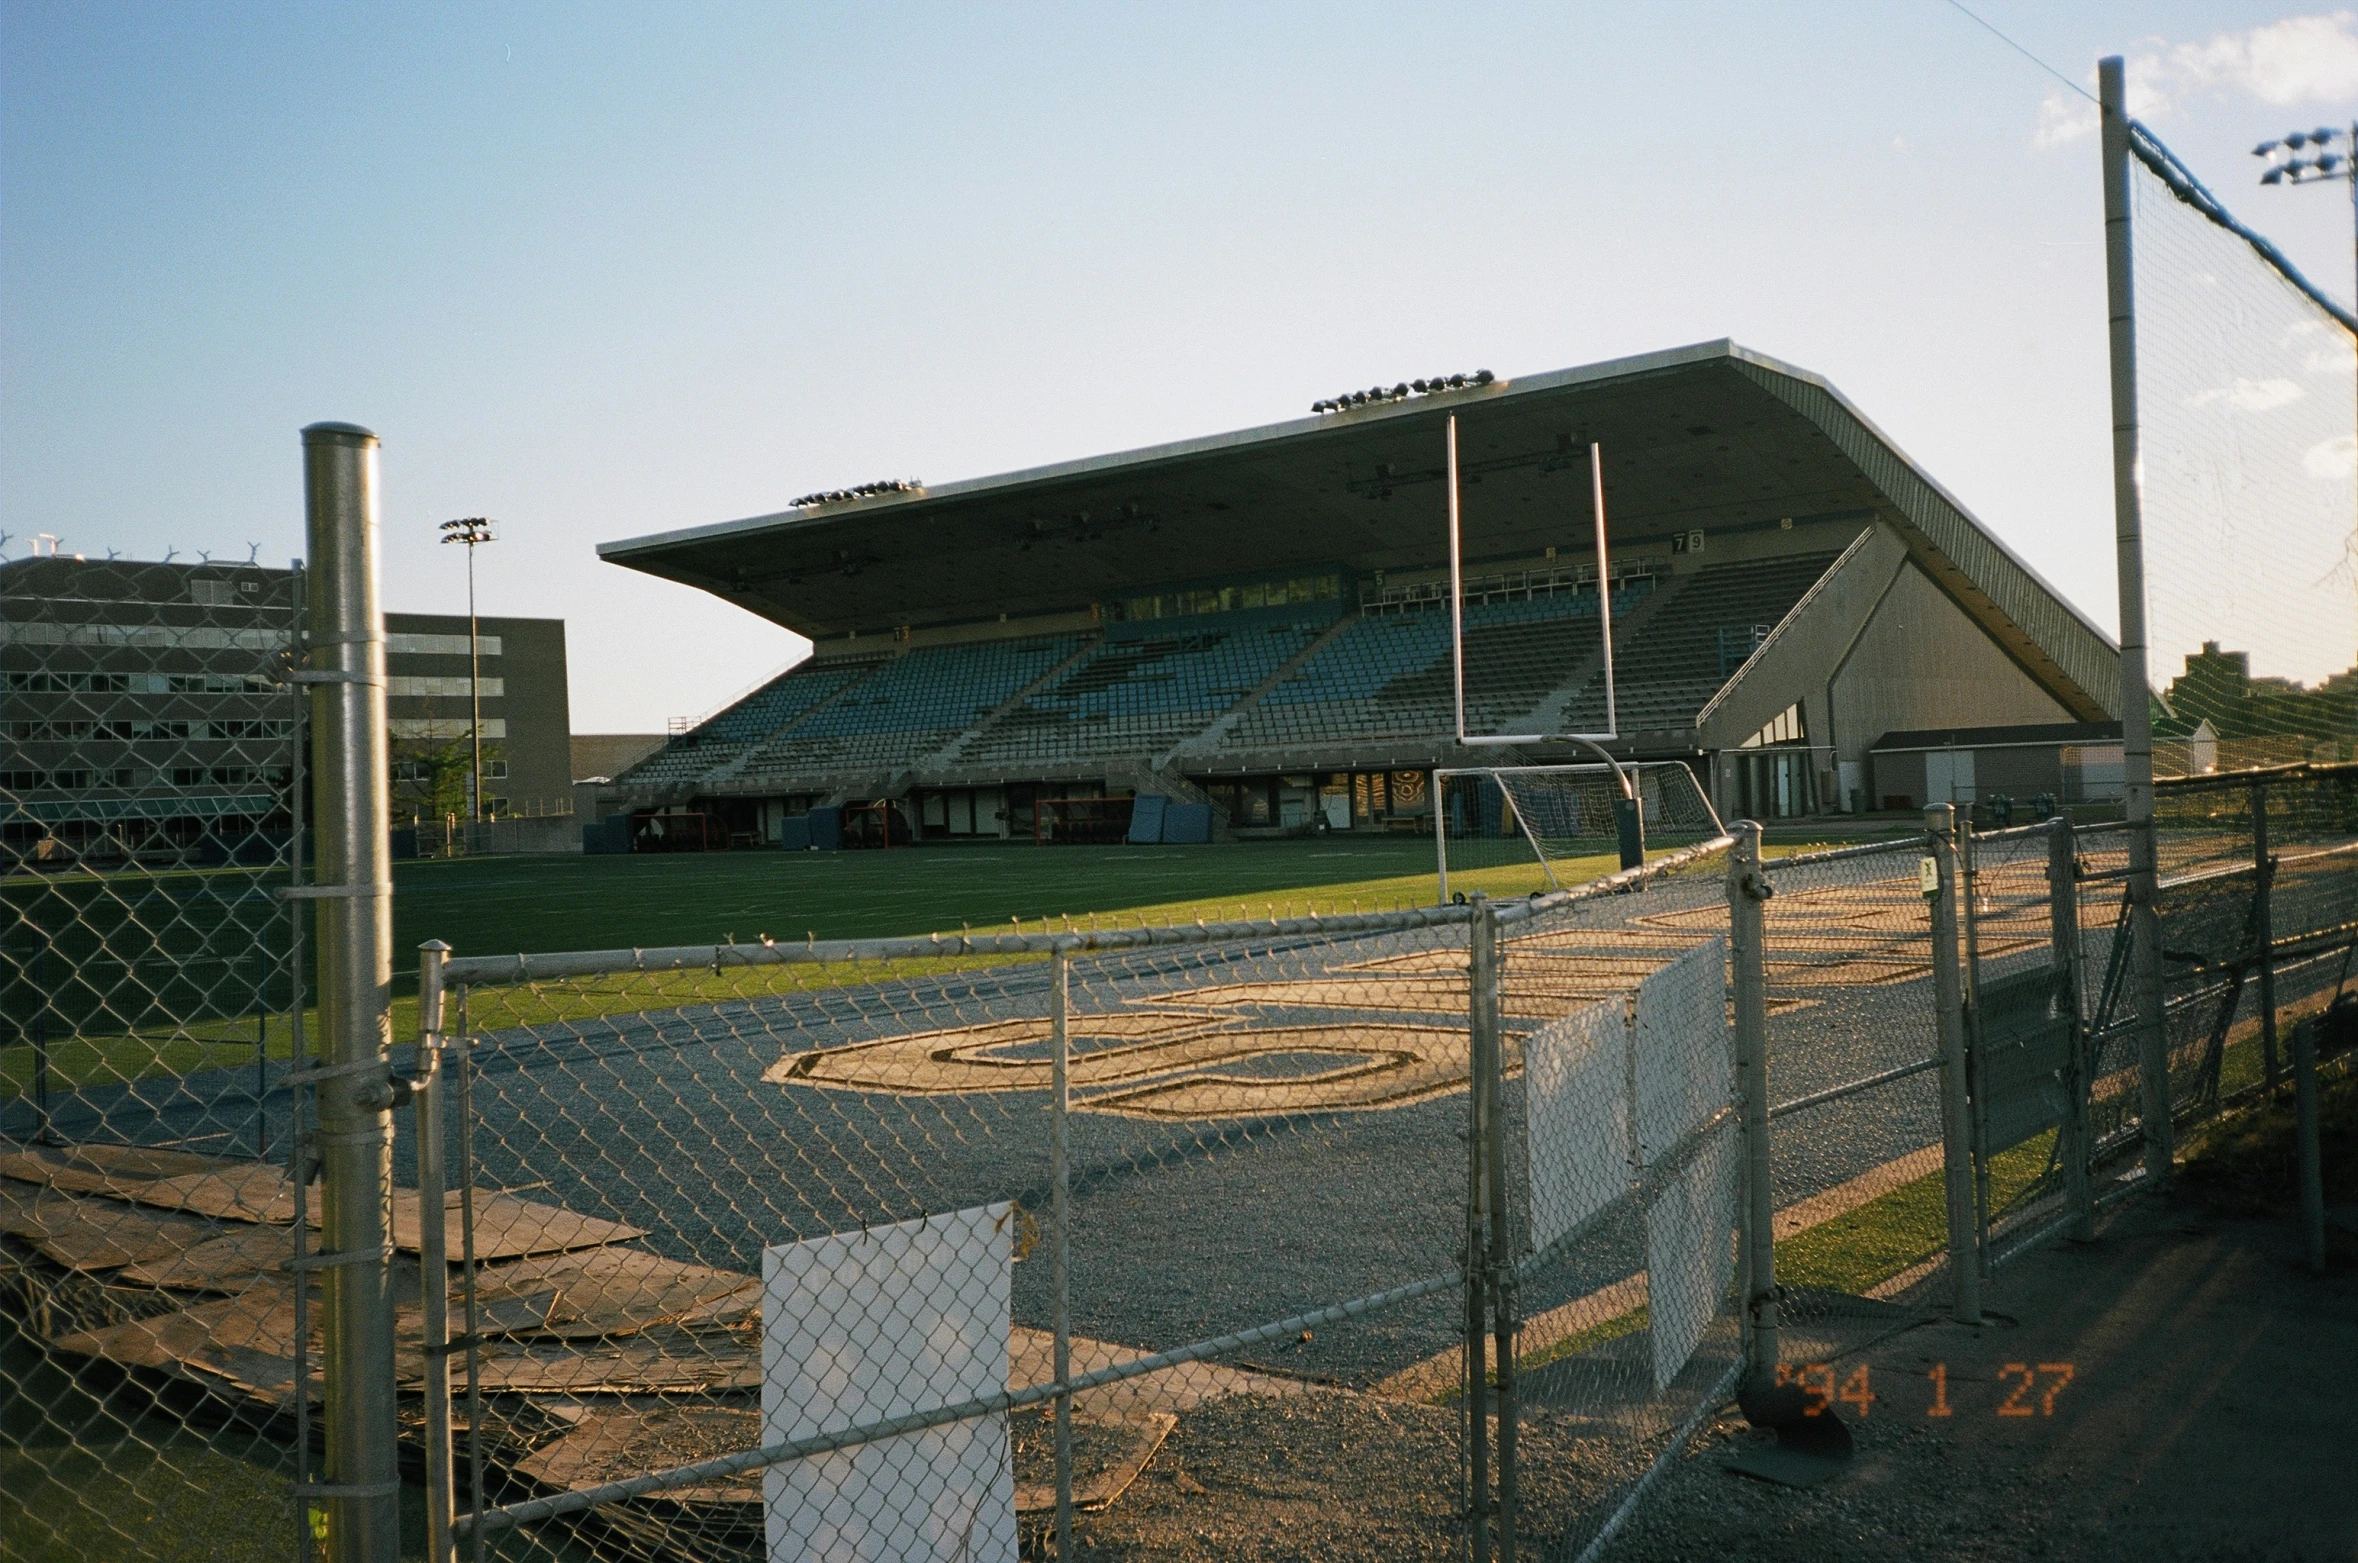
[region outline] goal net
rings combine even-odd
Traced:
[[[1479,890],[1497,898],[1577,885],[1616,871],[1624,862],[1625,822],[1633,811],[1643,841],[1626,843],[1647,850],[1669,849],[1708,839],[1720,832],[1722,824],[1691,769],[1680,761],[1626,763],[1619,774],[1603,763],[1440,770],[1435,832],[1442,899]],[[1636,790],[1635,811],[1624,809],[1623,775]]]

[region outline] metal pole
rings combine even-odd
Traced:
[[[1437,905],[1448,905],[1449,901],[1444,790],[1448,773],[1438,768],[1431,773],[1429,796],[1433,813],[1437,859],[1438,895]]]
[[[2264,781],[2255,780],[2249,789],[2253,823],[2253,855],[2255,878],[2253,920],[2256,938],[2260,1015],[2266,1093],[2272,1098],[2280,1083],[2277,1012],[2272,944],[2272,884],[2276,865],[2271,855],[2267,814],[2267,788]]]
[[[1600,445],[1592,441],[1589,448],[1592,479],[1592,497],[1600,604],[1601,634],[1605,679],[1607,732],[1618,737],[1615,673],[1611,618],[1608,540]]]
[[[335,1563],[393,1563],[399,1552],[399,1478],[395,1408],[394,1313],[388,1266],[393,1102],[388,1066],[391,951],[384,645],[377,570],[378,441],[370,431],[345,424],[316,424],[303,430],[310,570],[309,670],[298,677],[311,685],[318,847],[317,911],[322,1049],[316,1095],[323,1183],[320,1267],[326,1271],[324,1343],[328,1557]]]
[[[2113,478],[2120,629],[2119,713],[2123,729],[2125,814],[2129,827],[2129,872],[2126,889],[2131,909],[2131,979],[2136,1007],[2141,1084],[2141,1115],[2146,1173],[2157,1181],[2168,1178],[2172,1159],[2172,1133],[2159,928],[2145,578],[2142,539],[2139,425],[2130,200],[2130,152],[2122,57],[2110,56],[2098,62],[2108,309]]]
[[[309,1488],[312,1478],[309,1280],[305,1265],[308,1229],[307,1191],[315,1158],[307,1149],[304,1103],[308,1085],[299,1082],[290,1086],[289,1176],[293,1186],[290,1274],[299,1279],[294,1289],[295,1479],[298,1487]],[[307,700],[302,683],[287,684],[293,717],[289,724],[290,889],[304,883],[307,778]],[[290,1072],[305,1070],[312,1062],[304,1022],[306,953],[304,900],[288,897]],[[298,664],[304,652],[308,587],[302,559],[291,562],[289,588],[288,651]],[[318,1544],[313,1529],[314,1506],[307,1495],[298,1505],[298,1563],[311,1563]]]
[[[1488,1563],[1490,1556],[1490,1479],[1488,1455],[1488,1377],[1484,1265],[1487,1245],[1489,1187],[1485,1175],[1488,1117],[1481,1053],[1480,1000],[1474,996],[1469,1003],[1469,1097],[1463,1346],[1466,1380],[1466,1421],[1468,1557],[1475,1563]],[[1478,911],[1470,926],[1469,990],[1478,996],[1485,967],[1482,930],[1485,919]],[[1476,905],[1486,912],[1486,897],[1475,891]]]
[[[1487,1276],[1497,1368],[1497,1550],[1504,1563],[1513,1563],[1517,1555],[1518,1491],[1516,1349],[1516,1283],[1507,1200],[1503,1102],[1503,1058],[1499,1010],[1500,968],[1496,909],[1483,897],[1471,925],[1472,964],[1471,1007],[1478,1088],[1485,1098],[1488,1220]]]
[[[2316,1021],[2313,1016],[2295,1025],[2291,1038],[2292,1064],[2294,1079],[2301,1218],[2308,1266],[2313,1273],[2324,1274],[2325,1266],[2319,1103],[2315,1041]]]
[[[1446,419],[1445,448],[1450,594],[1450,618],[1452,634],[1452,672],[1456,735],[1462,743],[1467,734],[1464,689],[1461,530],[1457,428],[1456,416],[1452,414]]]
[[[2090,1076],[2085,1023],[2082,1012],[2083,960],[2078,915],[2075,832],[2068,817],[2059,815],[2050,822],[2048,869],[2052,958],[2056,971],[2058,1010],[2067,1019],[2069,1040],[2064,1074],[2065,1112],[2058,1130],[2067,1206],[2073,1216],[2071,1236],[2086,1242],[2094,1238],[2094,1207],[2091,1179],[2088,1107]]]
[[[1070,1108],[1068,1064],[1069,951],[1058,947],[1051,956],[1051,995],[1052,1093],[1050,1133],[1052,1222],[1052,1318],[1054,1375],[1060,1388],[1070,1380],[1068,1125]],[[1072,1494],[1071,1395],[1060,1391],[1053,1404],[1056,1555],[1060,1563],[1072,1559]]]
[[[1773,892],[1761,869],[1761,825],[1752,821],[1735,821],[1729,829],[1734,839],[1728,870],[1734,1022],[1744,1156],[1743,1254],[1745,1275],[1745,1321],[1749,1337],[1749,1373],[1760,1378],[1772,1372],[1779,1358],[1779,1311],[1775,1268],[1769,1083],[1766,1050],[1765,941],[1763,904]]]
[[[469,611],[472,788],[470,798],[472,822],[479,824],[484,817],[483,802],[482,728],[480,682],[480,641],[476,604],[475,577],[475,544],[471,539],[466,546]]]
[[[1980,1324],[1980,1267],[1977,1253],[1965,1030],[1961,987],[1957,908],[1958,883],[1953,805],[1942,804],[1926,809],[1929,843],[1935,866],[1935,888],[1931,896],[1932,956],[1937,1023],[1943,1065],[1941,1070],[1945,1192],[1949,1255],[1954,1291],[1954,1316],[1958,1323]]]
[[[1980,918],[1976,836],[1972,824],[1972,807],[1969,802],[1956,816],[1955,840],[1959,867],[1959,903],[1963,951],[1960,986],[1966,1029],[1967,1085],[1973,1153],[1976,1254],[1985,1271],[1991,1251],[1990,1234],[1992,1194],[1992,1174],[1988,1152],[1987,1093],[1983,1072],[1987,1062],[1978,999],[1979,952],[1978,927]]]
[[[444,995],[443,973],[450,946],[437,939],[419,946],[419,1031],[414,1072],[420,1223],[420,1266],[423,1339],[426,1499],[429,1563],[455,1563],[452,1410],[449,1369],[447,1211],[444,1144],[446,1116],[441,1065]]]

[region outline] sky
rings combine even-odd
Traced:
[[[889,476],[943,482],[1291,418],[1337,390],[1443,370],[1543,371],[1725,336],[1821,374],[2099,624],[2115,624],[2100,189],[2090,92],[2097,55],[2130,56],[2133,107],[2203,179],[2338,298],[2352,294],[2351,211],[2344,188],[2259,189],[2254,142],[2358,111],[2358,15],[2227,4],[1978,0],[1973,9],[2062,79],[1942,0],[1759,0],[1755,3],[1077,6],[4,4],[0,8],[0,551],[17,558],[45,531],[70,552],[288,559],[302,553],[299,427],[325,418],[363,423],[383,436],[384,602],[398,612],[464,611],[462,551],[435,545],[440,520],[488,514],[502,535],[479,559],[483,612],[566,618],[575,731],[648,731],[719,705],[803,652],[799,637],[700,593],[598,562],[597,542],[779,510],[797,494]]]

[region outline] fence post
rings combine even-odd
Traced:
[[[1070,951],[1058,946],[1051,954],[1052,1093],[1050,1134],[1053,1243],[1051,1251],[1053,1369],[1060,1390],[1070,1379],[1068,1127],[1069,1123],[1069,1053],[1068,1010]],[[1059,1563],[1069,1563],[1072,1553],[1071,1395],[1060,1391],[1053,1404],[1056,1557]]]
[[[1766,1043],[1765,948],[1763,904],[1773,892],[1761,870],[1761,825],[1742,819],[1729,826],[1734,840],[1728,871],[1734,1030],[1743,1146],[1742,1258],[1749,1375],[1760,1377],[1772,1372],[1779,1358],[1779,1314],[1774,1249],[1770,1106]]]
[[[2313,1273],[2323,1274],[2326,1266],[2324,1242],[2320,1118],[2315,1038],[2318,1023],[2313,1015],[2297,1023],[2290,1038],[2294,1079],[2300,1210],[2308,1266]]]
[[[1499,1008],[1500,974],[1496,908],[1484,897],[1477,906],[1472,926],[1472,1036],[1476,1086],[1485,1097],[1488,1216],[1488,1285],[1497,1368],[1497,1555],[1507,1563],[1516,1559],[1519,1497],[1517,1430],[1518,1403],[1515,1365],[1517,1332],[1515,1263],[1508,1212],[1504,1134],[1502,1041]]]
[[[2266,1095],[2272,1100],[2280,1082],[2275,975],[2272,956],[2272,888],[2275,866],[2270,849],[2267,812],[2268,790],[2264,780],[2255,779],[2251,784],[2250,801],[2253,823],[2253,859],[2255,878],[2253,920],[2256,935],[2261,1037],[2263,1045]]]
[[[2058,1153],[2064,1176],[2067,1207],[2073,1217],[2071,1236],[2084,1242],[2094,1238],[2094,1209],[2091,1179],[2088,1098],[2091,1083],[2085,1020],[2082,1013],[2083,956],[2078,918],[2076,834],[2068,817],[2059,815],[2049,823],[2049,873],[2051,944],[2058,991],[2058,1009],[2068,1019],[2069,1031],[2064,1075],[2065,1107],[2059,1131]]]
[[[1463,1341],[1466,1418],[1468,1556],[1472,1563],[1488,1563],[1490,1552],[1490,1479],[1488,1457],[1488,1381],[1485,1282],[1489,1193],[1485,1162],[1489,1131],[1481,1017],[1483,982],[1494,961],[1485,894],[1474,892],[1474,912],[1469,927],[1469,1090],[1467,1194],[1463,1268],[1465,1309]]]
[[[1946,1213],[1956,1321],[1968,1324],[1980,1324],[1980,1268],[1976,1240],[1976,1216],[1968,1077],[1958,935],[1958,887],[1954,805],[1942,804],[1926,809],[1933,870],[1928,892],[1931,903],[1931,949],[1937,1024],[1943,1062],[1941,1073]]]
[[[310,1493],[326,1500],[328,1557],[335,1563],[394,1563],[400,1549],[393,1307],[388,1266],[393,1090],[388,1068],[391,950],[384,644],[376,565],[378,439],[366,429],[329,422],[303,430],[310,594],[307,668],[295,678],[310,685],[318,875],[307,890],[316,907],[321,1052],[315,1062],[322,1191],[321,1251],[311,1261],[326,1272],[324,1333],[326,1482]]]
[[[427,1530],[429,1563],[455,1563],[452,1415],[449,1366],[447,1216],[445,1154],[446,1108],[441,1065],[444,997],[443,972],[450,946],[438,939],[419,946],[419,1030],[413,1083],[418,1171]]]

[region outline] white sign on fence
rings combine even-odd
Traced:
[[[1003,1203],[767,1249],[763,1261],[763,1443],[777,1443],[978,1399],[1005,1390],[1008,1370],[1013,1206]],[[903,1563],[1017,1563],[1012,1466],[1006,1417],[998,1415],[915,1432],[772,1467],[764,1473],[765,1529],[771,1563]]]
[[[1542,1027],[1525,1041],[1527,1165],[1529,1169],[1531,1238],[1535,1249],[1544,1249],[1628,1189],[1631,1175],[1627,1099],[1628,1031],[1623,998],[1615,997],[1585,1006]]]

